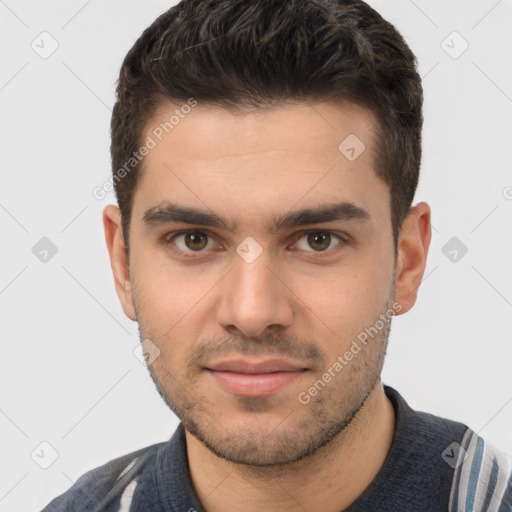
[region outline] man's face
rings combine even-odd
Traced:
[[[297,104],[264,111],[240,114],[199,104],[159,141],[153,130],[172,116],[177,105],[163,104],[148,126],[143,140],[150,136],[157,144],[147,155],[134,198],[130,230],[130,269],[133,305],[141,336],[159,355],[149,367],[158,390],[189,431],[219,456],[244,464],[266,465],[284,463],[299,459],[315,451],[343,431],[379,380],[389,331],[389,312],[393,305],[394,255],[388,186],[375,174],[373,152],[375,141],[374,123],[370,112],[352,105],[338,106],[331,103]],[[205,226],[202,219],[171,221],[165,203],[213,214],[226,221],[226,226]],[[294,222],[276,223],[294,212],[341,204],[339,219],[317,222],[313,219],[295,215]],[[352,133],[366,146],[365,151],[353,134],[339,150],[339,145]]]

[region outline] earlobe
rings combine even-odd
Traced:
[[[129,269],[129,265],[126,259],[125,248],[122,229],[121,213],[118,207],[114,205],[107,205],[103,211],[103,222],[107,247],[109,254],[116,292],[120,301],[126,316],[132,320],[136,320],[132,297],[132,289]]]
[[[398,242],[398,250],[396,264],[395,299],[402,307],[399,314],[403,314],[411,309],[416,302],[417,292],[422,280],[425,269],[431,237],[430,208],[427,203],[421,202],[412,208],[409,214],[403,223]]]

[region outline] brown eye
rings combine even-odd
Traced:
[[[331,240],[331,235],[328,233],[310,233],[307,239],[310,246],[316,250],[323,251],[329,247]]]
[[[195,251],[197,250],[201,250],[205,248],[207,244],[207,236],[203,234],[199,233],[186,233],[184,238],[185,244],[188,248]]]
[[[214,242],[211,236],[206,233],[197,231],[190,231],[186,232],[181,232],[171,237],[166,238],[166,245],[172,250],[180,255],[189,256],[193,255],[193,253],[202,253],[207,251],[205,249],[211,248]]]
[[[346,241],[343,237],[329,231],[308,231],[310,232],[305,232],[295,244],[298,249],[311,253],[321,253],[325,252],[334,254],[337,250],[342,248]],[[336,244],[332,245],[334,241]]]

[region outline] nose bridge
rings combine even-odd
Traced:
[[[286,327],[291,323],[292,313],[287,289],[277,276],[270,252],[257,247],[249,240],[246,244],[242,243],[237,249],[237,254],[234,258],[232,271],[228,273],[227,278],[224,282],[218,312],[218,322],[225,328],[237,328],[248,336],[257,336],[263,333],[267,327],[275,325]]]

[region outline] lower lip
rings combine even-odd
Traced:
[[[270,396],[295,380],[302,376],[305,370],[293,371],[282,371],[269,373],[255,374],[208,370],[213,377],[224,389],[233,394],[241,396],[252,397]]]

